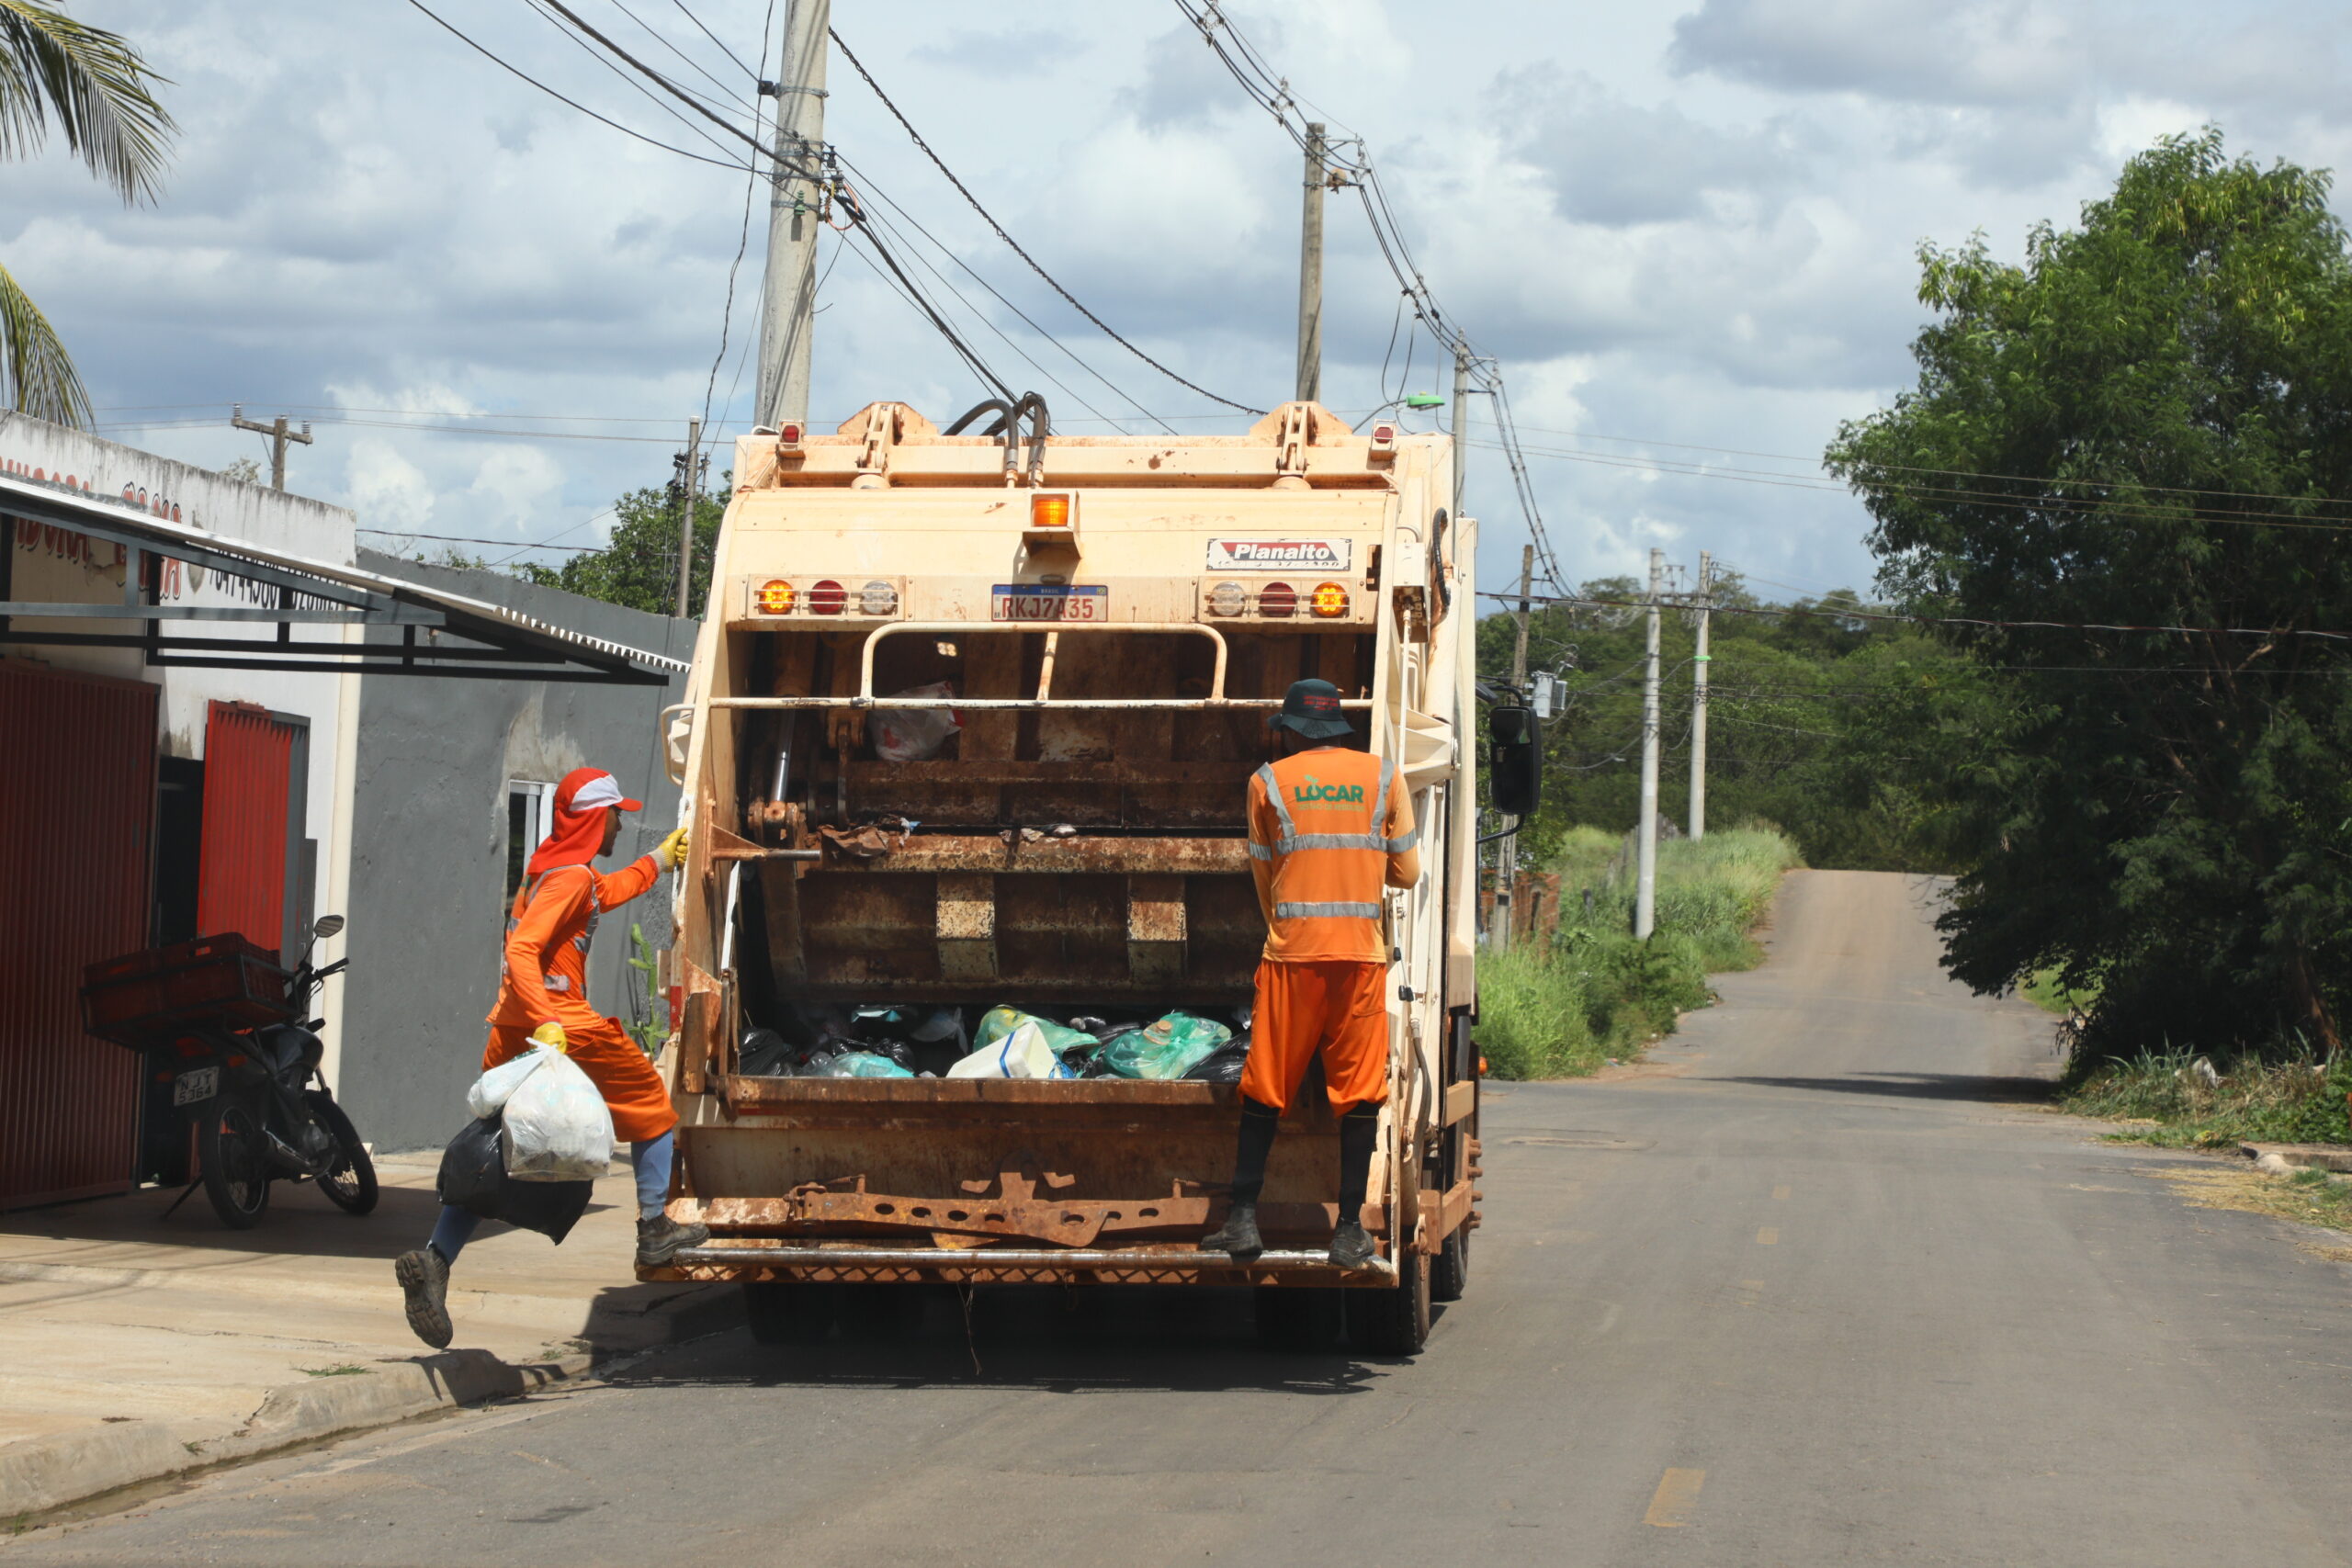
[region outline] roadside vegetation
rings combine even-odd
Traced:
[[[1561,921],[1555,938],[1481,958],[1479,1043],[1493,1076],[1505,1078],[1554,1078],[1589,1075],[1612,1057],[1631,1056],[1645,1043],[1672,1031],[1678,1014],[1710,1003],[1708,974],[1750,968],[1761,954],[1751,933],[1768,914],[1781,872],[1803,863],[1791,840],[1777,829],[1759,825],[1711,833],[1703,841],[1670,840],[1659,846],[1657,935],[1645,945],[1633,939],[1634,868],[1622,836],[1587,826],[1561,832],[1550,867],[1562,873]]]
[[[2249,1055],[2220,1064],[2177,1053],[2143,1055],[2131,1060],[2079,1067],[2062,1092],[2059,1108],[2074,1113],[2116,1120],[2125,1124],[2112,1137],[2169,1147],[2217,1149],[2245,1143],[2352,1143],[2346,1096],[2352,1093],[2352,1062],[2340,1054],[2333,1063],[2306,1056],[2283,1062]]]

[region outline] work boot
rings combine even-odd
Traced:
[[[680,1224],[665,1213],[639,1220],[637,1229],[638,1243],[636,1259],[639,1266],[654,1267],[668,1263],[678,1250],[703,1246],[710,1237],[707,1226],[698,1224]]]
[[[1339,1224],[1332,1239],[1327,1259],[1331,1266],[1351,1271],[1364,1269],[1374,1256],[1374,1244],[1361,1224],[1352,1218]]]
[[[1202,1251],[1228,1253],[1236,1261],[1246,1262],[1263,1253],[1264,1246],[1257,1221],[1257,1203],[1249,1200],[1235,1200],[1230,1203],[1224,1225],[1203,1238],[1200,1247]]]
[[[449,1266],[431,1247],[400,1255],[395,1263],[395,1274],[404,1292],[406,1321],[422,1341],[436,1350],[447,1348],[453,1337],[454,1325],[445,1304]]]

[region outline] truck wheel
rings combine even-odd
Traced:
[[[1331,1348],[1338,1340],[1340,1325],[1340,1291],[1332,1288],[1259,1286],[1253,1292],[1256,1333],[1261,1344],[1270,1349],[1290,1352],[1311,1352]]]
[[[1430,1260],[1430,1295],[1434,1302],[1448,1303],[1459,1301],[1465,1293],[1469,1265],[1470,1228],[1466,1222],[1447,1235],[1438,1255]]]
[[[1406,1241],[1396,1251],[1400,1283],[1394,1289],[1361,1289],[1349,1292],[1350,1316],[1363,1348],[1374,1355],[1413,1356],[1424,1347],[1431,1317],[1431,1280],[1427,1260]]]
[[[925,1286],[912,1284],[855,1283],[842,1286],[838,1314],[844,1336],[871,1340],[893,1340],[919,1333],[925,1315]]]
[[[831,1331],[836,1315],[840,1287],[828,1282],[787,1281],[747,1281],[744,1286],[747,1323],[754,1341],[763,1345],[811,1345],[822,1342]]]

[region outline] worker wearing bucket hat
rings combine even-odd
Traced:
[[[1241,1081],[1242,1116],[1227,1217],[1200,1246],[1246,1260],[1264,1248],[1255,1216],[1273,1138],[1311,1059],[1323,1057],[1328,1092],[1340,1126],[1340,1207],[1329,1260],[1340,1268],[1362,1268],[1374,1252],[1361,1218],[1381,1106],[1387,1099],[1386,952],[1381,928],[1383,889],[1413,887],[1420,873],[1411,801],[1392,761],[1334,743],[1354,734],[1335,685],[1311,678],[1293,683],[1272,723],[1280,757],[1252,776],[1248,795],[1249,854],[1269,933],[1257,974],[1251,1043]]]
[[[598,1014],[587,1002],[585,964],[600,915],[643,894],[687,857],[687,829],[675,829],[652,852],[609,874],[596,872],[592,861],[613,851],[625,813],[642,809],[606,771],[583,767],[568,773],[555,791],[553,829],[532,856],[510,914],[503,953],[501,988],[482,1060],[485,1071],[543,1043],[565,1052],[598,1088],[611,1113],[616,1138],[629,1141],[639,1195],[638,1260],[653,1265],[708,1237],[705,1226],[674,1223],[664,1213],[673,1160],[676,1116],[662,1077],[617,1021]],[[445,1307],[448,1269],[480,1221],[465,1211],[445,1205],[428,1245],[396,1259],[411,1326],[430,1345],[446,1348],[454,1330]]]

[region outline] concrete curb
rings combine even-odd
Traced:
[[[455,1407],[513,1398],[560,1382],[579,1380],[615,1358],[734,1327],[742,1321],[741,1292],[719,1285],[683,1292],[642,1315],[643,1332],[617,1335],[627,1343],[584,1347],[541,1361],[514,1365],[485,1350],[461,1349],[377,1364],[365,1373],[272,1387],[244,1423],[224,1432],[216,1420],[128,1421],[0,1446],[0,1521],[44,1513],[121,1489]]]
[[[2241,1144],[2239,1153],[2254,1161],[2257,1168],[2270,1174],[2285,1175],[2304,1169],[2322,1169],[2352,1175],[2352,1148],[2332,1145]]]

